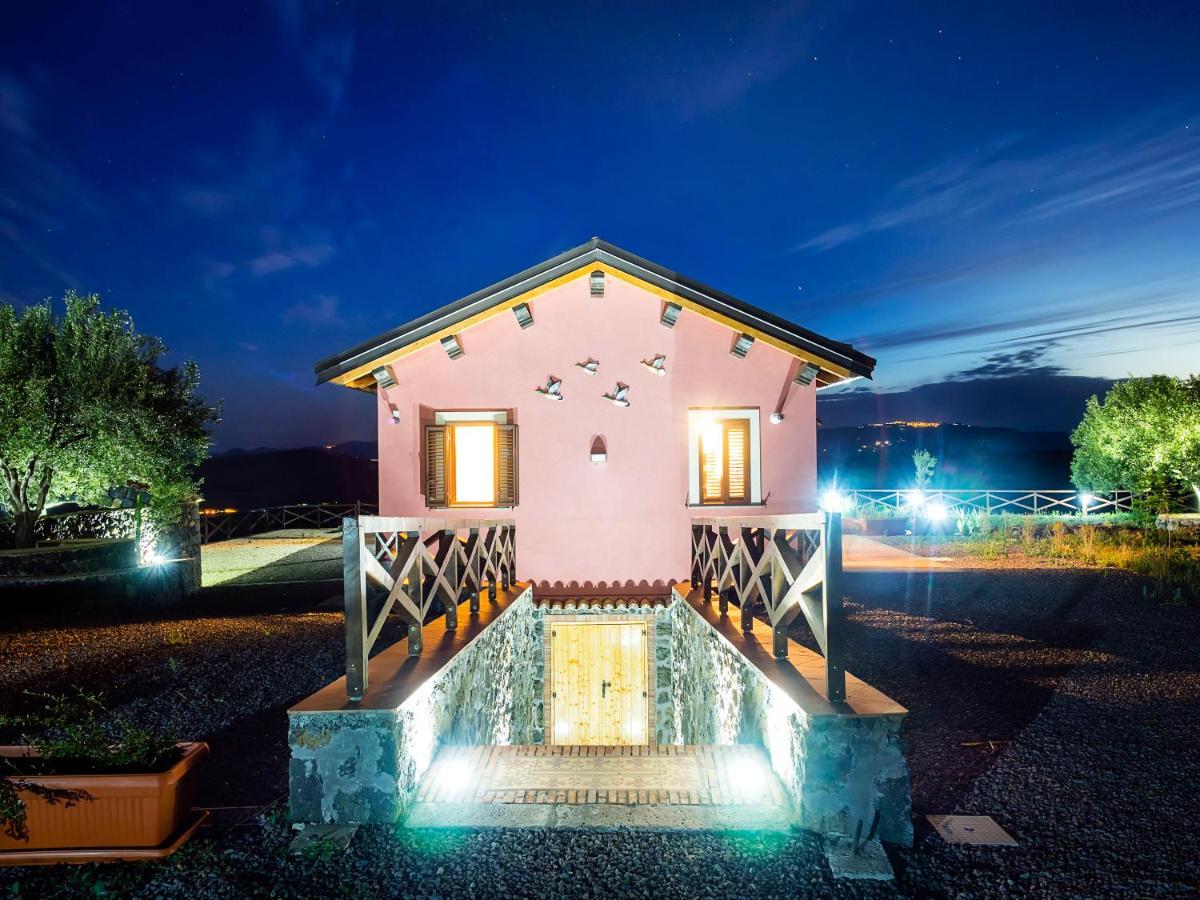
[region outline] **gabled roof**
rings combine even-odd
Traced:
[[[374,389],[372,370],[477,323],[557,285],[598,268],[647,289],[657,295],[752,336],[819,367],[818,385],[829,384],[857,377],[870,377],[876,361],[847,344],[828,339],[757,307],[631,253],[596,237],[588,242],[422,316],[316,364],[317,384],[330,381],[352,387]]]

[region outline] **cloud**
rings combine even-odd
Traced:
[[[960,227],[962,221],[983,213],[994,214],[1013,227],[1025,227],[1067,218],[1094,223],[1094,216],[1111,214],[1132,215],[1200,207],[1200,133],[1174,121],[1168,126],[1129,125],[1106,138],[1082,142],[1045,153],[1018,155],[1019,140],[1004,139],[982,150],[942,162],[899,182],[879,209],[861,218],[835,225],[794,245],[794,251],[824,252],[869,235],[931,222],[943,227]]]
[[[331,259],[335,252],[334,248],[325,242],[292,247],[286,250],[273,250],[252,259],[249,263],[249,267],[253,274],[260,276],[285,271],[297,267],[313,268],[321,265]]]
[[[320,295],[309,301],[301,301],[287,308],[282,315],[282,320],[287,324],[299,324],[312,328],[335,326],[339,327],[345,325],[339,310],[339,301],[337,297],[326,295]]]
[[[969,368],[956,372],[947,377],[947,381],[963,381],[1032,375],[1047,376],[1065,375],[1066,369],[1060,366],[1043,363],[1043,356],[1057,344],[1053,341],[1047,341],[1012,352],[995,353],[986,357],[983,362]]]
[[[654,74],[640,77],[636,89],[652,103],[671,105],[683,119],[692,119],[734,108],[756,89],[762,88],[793,71],[801,63],[813,64],[812,38],[833,15],[814,8],[812,4],[793,0],[770,5],[764,10],[741,8],[733,15],[718,8],[709,12],[696,6],[680,25],[679,41],[665,35],[655,36]]]
[[[1148,281],[1112,285],[1103,290],[1082,290],[1066,297],[1023,296],[1020,303],[1006,303],[998,309],[988,310],[975,307],[959,298],[958,307],[972,310],[967,317],[938,319],[853,336],[852,343],[873,354],[902,349],[923,350],[920,354],[905,358],[889,357],[889,364],[929,358],[934,351],[922,349],[953,341],[957,348],[936,350],[939,357],[967,354],[979,355],[1001,350],[1011,353],[1027,347],[1037,347],[1043,352],[1051,347],[1070,347],[1074,341],[1108,334],[1129,336],[1134,333],[1170,338],[1180,332],[1200,326],[1196,286],[1200,271],[1191,270]]]
[[[240,341],[236,343],[238,348],[247,352],[256,352],[260,349],[258,345],[250,342]]]
[[[330,107],[334,107],[341,101],[351,70],[355,47],[355,34],[353,26],[333,5],[320,3],[315,0],[274,0],[273,5],[279,20],[283,36],[299,57],[308,78],[321,94]]]
[[[52,277],[61,286],[78,287],[77,279],[62,268],[53,246],[65,231],[100,227],[107,221],[107,213],[94,186],[73,163],[46,140],[37,126],[39,110],[34,95],[16,79],[0,71],[0,198],[0,264],[9,256],[22,258]],[[40,292],[46,288],[40,281],[30,289]],[[13,291],[16,286],[10,282],[5,287]]]
[[[224,191],[211,188],[195,187],[185,187],[178,191],[179,202],[189,211],[204,216],[214,216],[227,211],[234,207],[237,202],[237,196],[229,191]]]
[[[0,130],[22,139],[31,139],[35,137],[32,121],[32,104],[28,92],[16,81],[0,72]]]

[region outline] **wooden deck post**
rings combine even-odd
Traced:
[[[410,554],[417,554],[408,576],[409,594],[416,609],[425,609],[424,599],[425,591],[423,542],[420,532],[406,532],[403,539],[397,538],[397,559],[402,560]],[[420,656],[423,650],[422,621],[416,620],[410,615],[406,615],[408,651],[408,656]]]
[[[712,527],[705,524],[702,528],[702,537],[703,543],[701,576],[704,600],[711,603],[713,588],[713,574],[715,570],[715,537]]]
[[[488,527],[485,545],[485,556],[487,563],[485,570],[490,569],[491,577],[487,588],[489,600],[494,601],[497,597],[497,580],[499,575],[498,542],[500,538],[500,528],[496,526]]]
[[[823,618],[826,635],[825,649],[828,701],[833,702],[845,702],[845,654],[842,534],[841,514],[837,512],[826,512],[821,551],[825,554],[825,576],[823,584]]]
[[[755,577],[753,573],[757,557],[754,552],[760,549],[757,540],[762,531],[743,527],[740,532],[740,540],[741,548],[736,578],[741,616],[741,627],[744,632],[752,632],[754,622],[754,602],[752,598],[751,584]]]
[[[440,550],[443,555],[442,563],[445,567],[446,575],[446,580],[451,587],[448,592],[443,592],[443,599],[445,608],[446,628],[449,632],[457,629],[457,612],[458,604],[461,598],[459,591],[459,563],[457,541],[457,531],[453,528],[446,528],[442,533]]]
[[[480,589],[482,574],[480,562],[481,537],[479,528],[472,527],[469,531],[466,547],[467,561],[467,575],[465,579],[469,589],[469,608],[471,613],[480,613]]]
[[[367,639],[366,580],[361,560],[363,546],[358,517],[345,517],[343,521],[343,568],[345,623],[347,694],[351,700],[358,701],[363,698],[367,685]]]

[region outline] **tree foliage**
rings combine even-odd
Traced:
[[[1161,509],[1169,496],[1189,487],[1200,499],[1200,377],[1178,378],[1157,374],[1148,378],[1132,378],[1114,385],[1102,401],[1094,396],[1088,400],[1083,418],[1070,437],[1075,448],[1071,466],[1072,479],[1079,489],[1103,492],[1126,490],[1147,493]]]
[[[923,489],[932,479],[938,461],[937,457],[933,456],[928,450],[921,449],[916,451],[912,454],[916,483],[918,487]]]
[[[197,397],[198,370],[193,362],[169,369],[159,365],[166,349],[159,339],[138,333],[126,311],[102,312],[97,295],[65,294],[62,316],[47,301],[18,313],[12,306],[0,304],[0,479],[0,499],[14,519],[18,546],[31,546],[34,526],[49,499],[72,499],[105,504],[109,489],[132,482],[149,486],[152,513],[167,517],[177,514],[184,498],[195,490],[192,469],[206,454],[209,442],[207,426],[216,420],[216,412]]]

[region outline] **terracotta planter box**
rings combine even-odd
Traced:
[[[171,768],[155,773],[19,776],[23,780],[57,791],[83,792],[71,806],[63,802],[52,803],[26,790],[18,792],[26,807],[27,840],[17,840],[0,830],[0,865],[117,859],[158,858],[173,852],[193,833],[203,819],[191,810],[196,790],[198,766],[209,752],[205,743],[180,744],[183,755]],[[0,757],[26,757],[32,753],[24,746],[0,746]]]

